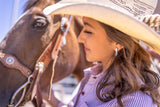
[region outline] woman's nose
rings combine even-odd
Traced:
[[[78,37],[78,42],[80,43],[84,43],[85,40],[84,35],[82,30],[80,34]]]

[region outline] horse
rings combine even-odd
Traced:
[[[2,58],[6,57],[6,60],[3,60],[0,64],[0,106],[4,107],[5,106],[13,106],[24,105],[22,104],[30,99],[30,93],[27,93],[29,89],[30,85],[26,84],[32,81],[31,75],[26,76],[24,72],[19,72],[22,71],[15,67],[16,68],[9,67],[2,63],[3,62],[9,64],[9,65],[15,62],[20,63],[19,65],[22,65],[22,68],[28,70],[27,74],[32,74],[35,68],[36,62],[46,48],[49,44],[51,40],[53,40],[57,32],[60,27],[60,23],[61,15],[47,15],[47,16],[43,14],[43,9],[47,6],[51,5],[59,1],[57,0],[29,0],[26,5],[24,13],[10,30],[0,44],[0,57]],[[78,18],[73,18],[68,32],[66,38],[66,45],[62,47],[54,69],[55,69],[55,73],[53,83],[58,81],[66,77],[72,73],[76,76],[79,82],[83,76],[82,70],[93,64],[91,64],[85,60],[85,54],[83,50],[83,46],[78,43],[77,38],[82,28],[81,24]],[[40,89],[42,92],[48,90],[49,85],[52,72],[53,61],[50,61],[49,65],[45,70],[40,79]],[[21,91],[19,87],[25,88],[25,91]],[[16,95],[15,92],[19,92]]]

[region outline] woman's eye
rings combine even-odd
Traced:
[[[91,34],[93,33],[89,31],[87,31],[85,30],[84,33]]]

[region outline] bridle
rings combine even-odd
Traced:
[[[47,67],[49,63],[51,60],[52,59],[54,60],[53,65],[53,69],[50,83],[50,87],[51,87],[53,81],[54,73],[54,69],[58,56],[58,54],[62,46],[65,45],[65,40],[67,33],[68,33],[72,18],[70,15],[69,20],[65,17],[62,17],[61,24],[61,25],[56,34],[54,38],[43,52],[36,62],[36,64],[33,72],[18,61],[17,58],[12,55],[1,52],[0,53],[0,62],[5,66],[8,68],[13,69],[15,69],[21,72],[27,79],[27,81],[21,86],[17,89],[11,97],[11,99],[8,105],[8,107],[17,107],[24,99],[24,98],[33,100],[32,99],[37,95],[37,103],[41,103],[42,101],[41,97],[38,92],[39,82],[41,76]],[[16,104],[14,104],[15,99],[19,92],[21,92],[22,90],[22,94],[21,96]],[[49,99],[50,99],[51,92],[51,88],[50,88]],[[51,54],[52,52],[52,56]]]

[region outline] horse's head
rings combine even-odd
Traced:
[[[47,16],[43,15],[42,11],[45,7],[54,3],[53,1],[49,0],[44,2],[44,0],[35,0],[31,4],[29,0],[27,7],[26,5],[26,11],[12,28],[7,35],[3,41],[2,41],[0,49],[4,51],[3,52],[12,54],[13,55],[17,57],[17,59],[21,60],[21,62],[32,70],[33,70],[34,64],[35,64],[33,60],[38,60],[35,58],[34,58],[36,53],[37,58],[38,58],[43,51],[46,47],[53,37],[53,36],[58,28],[58,17],[54,18],[51,16]],[[28,53],[31,53],[29,56]]]
[[[56,32],[59,27],[60,23],[58,22],[60,17],[58,16],[49,16],[51,15],[45,16],[42,11],[45,7],[49,5],[54,4],[54,0],[30,0],[26,6],[25,12],[11,29],[0,45],[0,50],[1,52],[15,56],[20,63],[32,71],[34,70],[34,67],[37,60],[49,43],[54,37],[55,32]],[[1,101],[0,106],[4,106],[3,107],[7,105],[11,99],[11,97],[15,91],[27,81],[27,79],[19,70],[15,69],[10,69],[2,64],[1,62],[0,64],[0,103]],[[16,98],[16,101],[18,99],[20,98]],[[22,95],[18,95],[16,96],[20,96]]]

